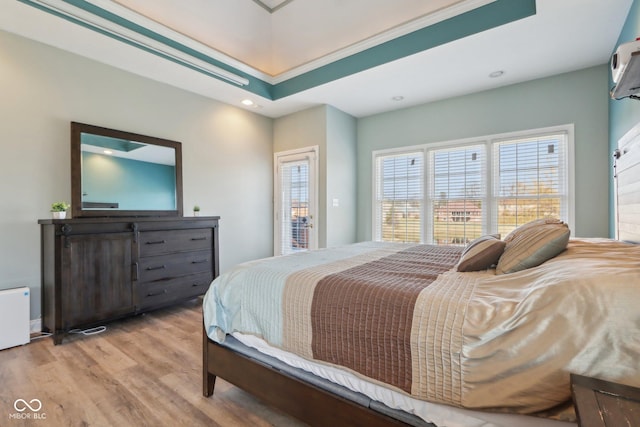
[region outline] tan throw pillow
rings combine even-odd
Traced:
[[[570,235],[570,231],[567,225],[561,222],[553,222],[551,223],[538,223],[535,225],[530,225],[525,224],[523,229],[518,229],[510,234],[516,233],[506,242],[506,247],[496,267],[496,274],[503,274],[512,273],[537,266],[554,257],[564,251],[568,243]]]
[[[469,243],[462,253],[461,258],[457,266],[457,271],[464,272],[484,270],[490,268],[497,263],[505,248],[506,243],[491,235],[480,237]]]
[[[565,224],[561,220],[551,217],[543,218],[536,220],[531,221],[520,226],[507,235],[504,240],[507,244],[514,239],[520,234],[526,232],[529,228],[549,224]]]

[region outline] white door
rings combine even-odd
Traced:
[[[314,222],[317,217],[317,192],[316,188],[317,178],[317,147],[310,147],[305,149],[275,153],[274,190],[275,197],[274,210],[274,255],[283,255],[317,248],[317,229]]]

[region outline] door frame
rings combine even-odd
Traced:
[[[282,203],[279,175],[279,165],[283,162],[291,162],[308,158],[309,160],[309,214],[312,220],[311,222],[312,226],[309,230],[309,250],[318,249],[318,203],[319,161],[319,145],[290,150],[282,151],[274,153],[274,186],[273,221],[273,239],[274,255],[278,256],[281,252],[281,238],[280,207]]]

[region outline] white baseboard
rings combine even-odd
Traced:
[[[42,329],[42,325],[41,318],[36,318],[38,319],[34,319],[30,320],[30,333],[41,333]]]

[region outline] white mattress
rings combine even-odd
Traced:
[[[388,389],[366,381],[347,371],[331,366],[319,363],[315,363],[295,355],[270,346],[263,340],[255,336],[238,333],[232,333],[234,337],[243,344],[281,361],[293,367],[301,369],[357,392],[361,393],[372,399],[383,403],[393,409],[398,409],[415,415],[439,427],[575,427],[577,424],[530,416],[476,411],[418,400],[396,391]]]

